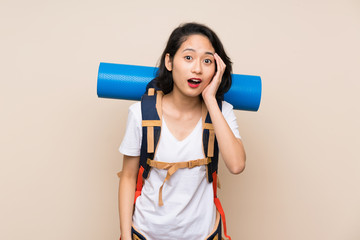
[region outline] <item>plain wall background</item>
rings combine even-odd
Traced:
[[[252,1],[192,1],[188,0],[178,1],[68,1],[21,1],[0,0],[0,93],[1,116],[0,121],[1,172],[0,179],[0,239],[7,240],[31,239],[84,239],[91,240],[119,238],[117,199],[118,180],[116,173],[121,169],[122,157],[117,149],[123,137],[130,101],[96,98],[96,84],[99,61],[107,62],[153,66],[157,63],[171,31],[182,22],[195,21],[207,24],[217,32],[233,62],[234,73],[260,75],[263,82],[262,103],[258,112],[236,111],[247,154],[247,169],[240,175],[232,176],[221,163],[220,175],[222,183],[220,194],[227,218],[229,234],[236,240],[356,240],[360,239],[360,207],[359,108],[360,76],[360,2],[356,0],[304,1],[266,0]]]

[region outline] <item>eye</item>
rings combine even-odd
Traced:
[[[187,60],[192,60],[192,57],[190,56],[185,56],[184,58]]]
[[[206,59],[203,61],[207,64],[211,64],[212,62],[212,60],[210,59]]]

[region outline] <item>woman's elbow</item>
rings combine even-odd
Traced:
[[[243,150],[242,154],[240,154],[241,157],[237,159],[236,158],[235,165],[234,163],[230,169],[229,169],[232,174],[239,174],[243,172],[245,170],[246,156],[245,152]]]
[[[238,150],[237,155],[236,153],[237,158],[234,162],[234,163],[231,169],[229,169],[232,174],[239,174],[243,172],[245,168],[246,159],[246,155],[243,144],[241,140],[242,139],[237,139],[240,146],[238,148],[239,152]]]
[[[231,173],[235,175],[239,174],[243,172],[245,168],[245,159],[241,160],[243,161],[239,161],[241,162],[233,166],[229,169]]]

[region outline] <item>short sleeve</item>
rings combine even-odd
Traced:
[[[119,152],[125,155],[132,156],[140,156],[140,151],[142,138],[141,115],[141,104],[142,103],[138,102],[129,107],[127,123],[124,137],[122,142],[119,148]]]
[[[223,101],[222,104],[222,113],[229,126],[233,133],[235,137],[241,139],[240,132],[239,134],[238,126],[237,122],[236,117],[233,110],[233,106],[229,103],[225,101]]]

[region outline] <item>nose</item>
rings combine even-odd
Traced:
[[[200,74],[202,73],[202,69],[201,62],[202,61],[198,60],[193,62],[192,71],[193,73]]]

